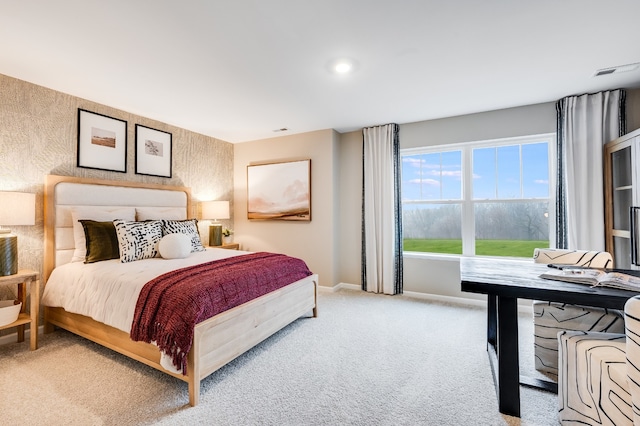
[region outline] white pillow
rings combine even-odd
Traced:
[[[79,220],[110,221],[117,219],[127,220],[131,221],[135,220],[135,208],[131,207],[90,206],[79,206],[71,208],[71,212],[73,224],[74,242],[75,248],[71,262],[84,262],[86,255],[86,240],[83,227]]]
[[[167,259],[180,259],[188,257],[191,252],[191,237],[188,235],[180,233],[166,234],[160,241],[158,245],[158,250],[162,258]]]
[[[121,220],[114,220],[120,251],[120,262],[125,263],[155,257],[158,255],[158,244],[162,237],[162,228],[161,221],[154,221],[136,222]]]
[[[186,211],[186,207],[136,207],[136,216],[138,221],[151,220],[169,219],[178,220],[183,220],[187,218]]]
[[[201,242],[197,225],[197,219],[190,219],[186,220],[162,220],[162,229],[163,235],[173,234],[174,233],[181,233],[189,236],[191,241],[191,251],[196,252],[205,251],[205,249]]]

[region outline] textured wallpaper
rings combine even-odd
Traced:
[[[226,142],[72,96],[0,74],[0,190],[36,193],[36,226],[11,226],[14,233],[18,235],[19,255],[19,268],[33,269],[42,273],[43,255],[43,192],[45,175],[50,174],[184,186],[191,187],[194,212],[196,202],[201,200],[224,199],[233,203],[233,145]],[[103,171],[76,167],[78,107],[83,109],[127,121],[127,173]],[[172,178],[162,178],[135,174],[135,123],[172,133]],[[0,286],[0,300],[14,297],[17,289]],[[231,226],[232,219],[225,224]]]

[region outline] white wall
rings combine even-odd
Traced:
[[[313,271],[320,272],[322,286],[336,286],[339,282],[360,285],[362,150],[362,130],[339,134],[329,129],[305,134],[287,136],[235,145],[234,181],[235,191],[235,221],[236,239],[245,249],[281,251],[305,259]],[[455,117],[399,125],[401,148],[457,143],[555,132],[556,124],[555,102],[546,103]],[[275,161],[312,157],[312,197],[313,221],[307,224],[296,224],[277,222],[249,222],[246,218],[246,166],[252,162]],[[458,262],[455,258],[442,259],[436,256],[406,255],[404,261],[404,275],[405,291],[457,297],[477,298],[479,296],[461,292]],[[640,90],[631,90],[627,97],[627,121],[629,132],[640,126]]]
[[[640,128],[640,89],[633,90],[627,90],[626,105],[627,131],[627,133]]]
[[[482,113],[400,125],[400,136],[401,148],[447,144],[555,132],[556,121],[555,110],[555,102]],[[360,285],[360,248],[362,160],[362,132],[358,131],[340,135],[341,230],[340,281]],[[425,293],[445,296],[475,298],[479,296],[460,292],[459,264],[456,258],[442,258],[408,254],[404,259],[404,289],[408,292]]]
[[[555,103],[546,103],[454,117],[411,123],[400,125],[400,138],[401,148],[408,148],[478,141],[556,132],[556,116]]]
[[[361,225],[362,173],[362,145],[363,139],[362,130],[341,134],[339,147],[340,159],[339,165],[340,169],[339,183],[340,211],[340,221],[339,248],[338,256],[339,260],[339,281],[351,284],[360,284],[361,244]]]
[[[312,271],[319,274],[321,286],[334,286],[337,282],[338,235],[339,221],[337,213],[339,209],[337,152],[339,135],[333,129],[234,144],[234,241],[240,243],[242,249],[252,251],[269,251],[287,254],[304,259]],[[312,220],[307,222],[247,220],[247,178],[246,167],[251,164],[294,160],[311,159],[311,194]]]

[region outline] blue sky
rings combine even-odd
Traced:
[[[473,149],[473,188],[474,199],[482,199],[543,198],[548,197],[549,191],[548,147],[546,142]],[[461,169],[461,151],[449,151],[451,152],[434,153],[403,156],[402,173],[402,197],[404,201],[421,199],[430,200],[449,199],[454,200],[462,198]],[[519,173],[522,158],[522,177]]]

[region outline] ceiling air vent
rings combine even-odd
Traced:
[[[616,68],[609,68],[611,69],[606,69],[598,70],[595,74],[595,76],[598,76],[610,74],[616,72]]]
[[[617,73],[632,71],[637,69],[640,65],[640,63],[635,63],[613,67],[608,68],[600,69],[595,72],[594,76],[599,76]]]

